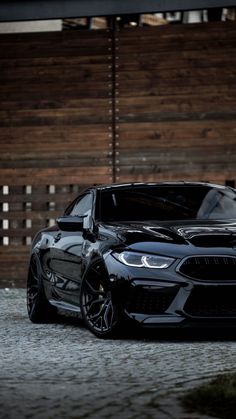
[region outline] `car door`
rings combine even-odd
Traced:
[[[61,299],[67,302],[78,305],[79,292],[81,283],[81,275],[82,259],[85,242],[83,231],[64,231],[59,229],[55,235],[50,251],[50,269],[52,273],[53,283],[53,290],[54,298]],[[66,210],[65,215],[74,217],[79,216],[90,217],[92,213],[93,201],[93,193],[89,192],[81,196]]]

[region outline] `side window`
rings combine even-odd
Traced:
[[[91,194],[87,194],[79,198],[80,199],[76,201],[72,209],[71,210],[67,215],[76,216],[80,216],[84,215],[91,214],[92,208],[93,199],[93,195],[90,193]]]

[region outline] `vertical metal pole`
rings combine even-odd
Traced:
[[[111,36],[112,42],[111,41],[112,68],[112,77],[111,81],[112,85],[112,142],[112,180],[114,184],[119,178],[119,154],[118,150],[119,144],[119,106],[118,108],[119,102],[119,87],[117,71],[118,67],[118,50],[119,48],[117,44],[118,42],[118,35],[117,37],[118,30],[117,26],[116,17],[110,17],[110,24]]]

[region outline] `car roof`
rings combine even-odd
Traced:
[[[122,183],[117,183],[101,185],[95,185],[87,189],[88,190],[94,190],[103,191],[105,190],[110,191],[108,190],[124,189],[132,187],[132,188],[136,188],[148,186],[148,187],[163,186],[206,186],[216,188],[227,189],[227,186],[205,182],[196,182],[180,181],[170,182],[172,181],[168,181],[166,182],[144,182]],[[229,188],[232,189],[234,188]]]

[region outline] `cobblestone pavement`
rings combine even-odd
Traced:
[[[119,340],[100,340],[95,337],[77,321],[64,320],[58,324],[42,325],[34,325],[28,320],[25,307],[25,290],[0,290],[0,343],[1,347],[0,392],[0,419],[25,418],[83,418],[172,419],[207,418],[197,414],[183,413],[176,399],[187,389],[208,378],[224,371],[235,370],[236,360],[236,342],[233,338],[215,339],[183,338],[177,339],[170,336],[166,338],[141,336],[129,337]]]

